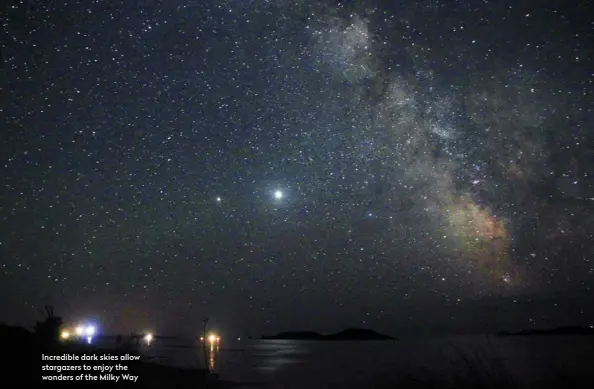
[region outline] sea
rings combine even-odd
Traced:
[[[508,378],[521,387],[531,386],[538,382],[558,380],[592,381],[594,366],[594,337],[580,336],[519,336],[501,337],[490,335],[431,337],[381,341],[313,341],[234,339],[221,339],[219,343],[207,348],[206,356],[197,339],[155,339],[150,347],[143,347],[141,352],[144,357],[160,363],[182,367],[207,367],[222,379],[242,383],[247,387],[254,387],[287,389],[368,388],[397,387],[403,379],[424,380],[434,379],[439,380],[471,374],[489,382]]]

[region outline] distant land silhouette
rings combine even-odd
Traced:
[[[496,334],[499,336],[524,336],[547,335],[587,335],[594,336],[594,328],[590,327],[568,326],[561,326],[556,328],[548,329],[520,330],[515,332],[507,331],[501,331]]]
[[[397,340],[397,339],[387,335],[381,334],[375,331],[369,329],[353,328],[347,329],[337,333],[326,335],[311,331],[293,331],[283,332],[270,336],[262,336],[261,339],[268,340],[318,340],[322,341],[333,340]]]

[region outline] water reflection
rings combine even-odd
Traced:
[[[258,364],[258,370],[264,373],[274,373],[283,368],[291,365],[303,363],[310,352],[307,347],[305,342],[298,342],[283,340],[268,340],[253,344],[251,347],[251,354],[260,360]]]
[[[199,338],[200,344],[199,348],[201,352],[203,361],[204,361],[204,366],[211,372],[215,371],[217,356],[219,352],[220,343],[221,337],[211,332],[208,336],[203,336]]]
[[[216,371],[215,370],[215,365],[216,355],[218,354],[219,350],[219,345],[217,342],[216,345],[212,342],[209,347],[208,354],[208,367],[210,372]]]

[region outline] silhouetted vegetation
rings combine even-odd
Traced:
[[[45,306],[45,311],[41,311],[42,316],[44,316],[44,321],[37,321],[34,327],[34,331],[37,336],[37,340],[44,345],[50,345],[54,344],[59,341],[61,327],[63,324],[62,317],[55,316],[53,306]]]
[[[439,367],[421,369],[417,372],[400,376],[388,377],[379,380],[371,388],[378,389],[442,389],[446,388],[461,389],[548,389],[570,388],[575,389],[589,389],[594,387],[594,373],[586,378],[576,378],[555,369],[544,371],[541,377],[533,382],[528,383],[522,381],[511,373],[505,365],[503,358],[499,357],[490,345],[486,348],[478,348],[473,352],[465,351],[452,345],[457,357],[446,363],[453,368],[447,372],[439,370]],[[448,358],[444,358],[445,362]]]

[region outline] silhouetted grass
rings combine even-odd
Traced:
[[[454,358],[443,358],[453,362],[444,362],[444,366],[450,367],[440,371],[439,367],[421,369],[415,373],[391,377],[385,377],[377,382],[372,389],[475,389],[498,389],[502,388],[509,389],[590,389],[594,388],[594,367],[591,374],[586,374],[587,378],[579,378],[573,377],[559,369],[549,366],[543,367],[542,376],[530,383],[523,382],[506,368],[504,359],[500,358],[489,343],[487,348],[478,348],[471,352],[465,351],[454,345],[448,346],[456,353]]]

